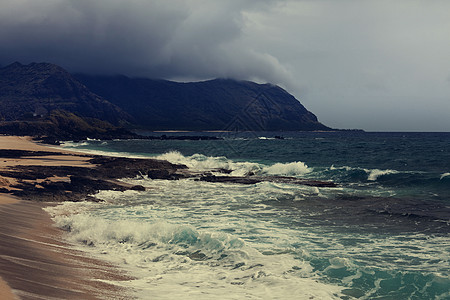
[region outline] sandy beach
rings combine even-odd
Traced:
[[[54,227],[48,214],[42,208],[56,203],[24,201],[17,197],[10,195],[7,191],[15,189],[11,186],[15,181],[14,177],[0,177],[0,187],[2,191],[0,195],[0,299],[97,299],[101,298],[128,299],[127,290],[108,282],[129,280],[130,278],[114,266],[100,260],[87,257],[84,253],[73,249],[70,244],[64,241],[64,232]],[[14,158],[1,158],[0,165],[0,170],[6,170],[17,165],[74,166],[90,168],[89,158],[76,153],[69,155],[68,151],[61,151],[35,143],[26,137],[0,136],[0,149],[61,152],[61,156],[57,154]],[[39,180],[52,180],[52,177]]]

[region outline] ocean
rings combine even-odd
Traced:
[[[220,168],[240,176],[251,173],[263,176],[279,175],[335,182],[337,187],[316,187],[266,182],[249,185],[205,182],[186,179],[167,181],[138,177],[122,181],[145,186],[147,191],[100,191],[96,196],[105,202],[68,202],[46,209],[52,216],[56,225],[67,231],[67,238],[84,251],[120,266],[136,279],[118,283],[131,289],[135,297],[144,299],[450,299],[450,133],[369,133],[349,131],[345,132],[284,132],[144,133],[148,135],[208,135],[222,137],[222,140],[91,140],[75,143],[64,143],[63,148],[91,153],[135,157],[151,157],[184,164],[194,171],[214,171]]]

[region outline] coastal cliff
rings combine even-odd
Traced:
[[[76,78],[97,94],[102,96],[121,108],[133,117],[137,125],[147,128],[162,130],[172,129],[187,130],[227,130],[250,131],[299,131],[332,130],[320,123],[315,115],[309,111],[293,96],[278,86],[270,84],[258,84],[253,82],[228,79],[218,79],[200,82],[180,83],[171,81],[140,78],[131,78],[124,76],[98,76],[76,75]]]
[[[0,69],[0,133],[21,135],[48,136],[58,139],[113,138],[131,138],[137,136],[124,129],[169,130],[188,130],[192,131],[211,130],[244,131],[300,131],[333,130],[318,121],[317,117],[303,106],[296,98],[280,87],[270,84],[259,84],[252,82],[227,79],[218,79],[200,82],[182,83],[141,78],[129,78],[125,76],[109,76],[73,75],[57,65],[46,63],[35,63],[24,65],[17,62]]]

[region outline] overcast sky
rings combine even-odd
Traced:
[[[58,64],[73,72],[85,72],[101,74],[120,74],[187,81],[223,77],[279,84],[293,94],[326,125],[338,128],[360,128],[371,131],[450,131],[450,0],[415,0],[300,0],[296,1],[282,0],[16,0],[0,0],[0,64],[4,65],[17,61],[24,63],[45,61]]]

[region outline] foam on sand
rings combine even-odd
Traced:
[[[178,212],[160,211],[159,216],[151,215],[149,206],[145,205],[135,207],[125,206],[115,211],[113,215],[109,215],[107,205],[86,203],[64,203],[57,207],[49,209],[57,225],[70,231],[70,240],[88,246],[92,253],[104,257],[130,271],[137,279],[122,284],[133,288],[137,293],[138,298],[147,299],[149,294],[158,299],[172,299],[176,298],[191,299],[235,299],[244,297],[259,298],[308,299],[314,298],[327,299],[339,299],[340,287],[324,283],[317,282],[311,266],[306,262],[296,259],[288,253],[263,254],[236,235],[223,232],[199,228],[190,224],[175,224],[173,218]],[[99,197],[107,199],[114,193],[119,194],[114,206],[120,203],[120,192],[106,192]],[[66,211],[72,211],[74,206],[85,207],[77,210],[77,214],[67,215]],[[131,214],[135,217],[125,220],[121,217]]]
[[[85,299],[89,296],[103,296],[107,298],[117,293],[127,294],[125,289],[109,284],[98,283],[97,279],[108,279],[125,280],[129,277],[121,275],[119,271],[107,263],[99,260],[87,258],[83,252],[73,250],[70,245],[61,240],[61,231],[54,227],[48,215],[41,209],[45,204],[26,201],[14,204],[2,205],[0,209],[0,274],[19,298],[42,299],[63,298],[68,299]]]
[[[129,280],[128,276],[123,275],[118,269],[103,261],[86,257],[84,252],[76,251],[67,243],[62,240],[60,230],[54,227],[49,215],[41,209],[50,204],[27,201],[21,201],[3,190],[0,197],[0,299],[12,299],[10,293],[4,290],[6,281],[17,297],[29,299],[62,299],[114,298],[117,294],[126,295],[126,290],[113,284],[102,282],[101,280],[113,280],[118,281]],[[18,165],[65,166],[76,166],[87,165],[88,158],[77,155],[43,155],[45,156],[14,158],[4,158],[0,160],[0,169]],[[0,136],[0,147],[5,150],[47,151],[55,153],[55,149],[33,143],[28,137]],[[12,185],[15,179],[11,177],[1,177],[0,187],[7,190],[13,189]],[[72,154],[67,151],[58,150],[67,154]]]

